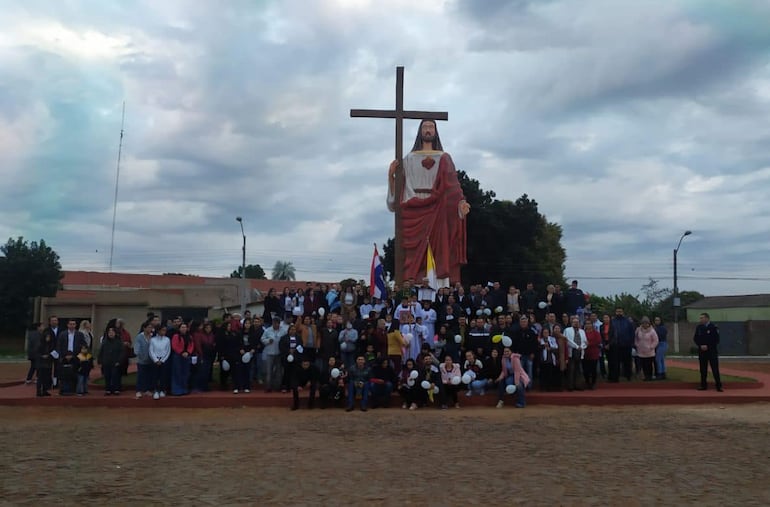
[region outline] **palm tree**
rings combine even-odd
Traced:
[[[295,269],[292,262],[286,261],[276,261],[276,262],[272,270],[272,280],[288,280],[295,281]]]

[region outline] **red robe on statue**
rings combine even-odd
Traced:
[[[448,153],[441,153],[435,180],[429,196],[425,194],[412,197],[406,201],[399,199],[401,210],[401,222],[399,226],[405,255],[404,280],[412,279],[419,282],[426,277],[426,260],[428,241],[431,246],[435,260],[437,279],[448,278],[452,283],[460,281],[460,267],[467,263],[466,242],[466,221],[460,214],[459,203],[465,199],[457,175],[453,161]]]

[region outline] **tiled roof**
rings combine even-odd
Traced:
[[[712,309],[735,308],[745,308],[770,307],[770,294],[756,294],[752,295],[718,296],[706,297],[698,301],[687,306],[687,308],[696,309]]]
[[[239,284],[239,279],[175,275],[161,275],[126,273],[112,273],[81,271],[65,271],[62,283],[68,290],[87,288],[91,289],[100,288],[149,289],[161,289],[173,287],[190,287],[212,285],[235,285]],[[307,281],[292,281],[258,280],[249,279],[250,288],[258,290],[266,295],[270,288],[274,288],[280,292],[284,287],[295,288],[305,288]]]

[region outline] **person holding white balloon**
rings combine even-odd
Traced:
[[[441,408],[446,410],[450,401],[454,404],[455,408],[459,408],[458,396],[458,392],[461,388],[461,372],[460,365],[453,362],[452,356],[448,354],[444,356],[444,362],[439,365],[441,377],[440,393],[441,401]]]
[[[345,398],[345,374],[344,367],[338,364],[336,357],[329,357],[325,366],[320,374],[320,385],[319,390],[320,408],[325,409],[330,404],[333,406],[339,406],[339,402]]]
[[[415,393],[417,406],[426,406],[435,402],[436,388],[440,393],[441,378],[440,369],[434,364],[432,355],[426,354],[422,359],[422,363],[419,376],[415,380],[417,389]]]
[[[485,388],[487,383],[484,377],[484,369],[482,361],[478,359],[474,351],[468,349],[465,353],[465,361],[463,367],[463,375],[461,378],[462,382],[467,385],[466,396],[470,397],[475,393],[483,396],[485,393]]]
[[[279,348],[282,360],[283,373],[281,383],[281,392],[286,393],[290,388],[295,368],[299,363],[299,357],[304,351],[301,337],[297,332],[296,326],[292,324],[288,329],[287,334],[280,339]]]
[[[417,407],[416,401],[417,401],[416,393],[419,386],[416,386],[416,380],[419,376],[419,372],[416,368],[415,361],[408,358],[400,374],[399,381],[399,387],[398,389],[403,401],[402,408],[405,409],[415,410]]]
[[[520,354],[516,354],[512,353],[510,347],[504,347],[503,351],[502,370],[498,379],[498,399],[497,408],[501,408],[505,405],[503,400],[505,394],[517,394],[516,408],[522,408],[526,407],[525,388],[531,381],[522,366],[520,360]]]
[[[356,358],[356,348],[359,337],[358,332],[353,326],[352,321],[345,321],[344,328],[339,332],[338,339],[343,363],[348,370],[354,365]]]

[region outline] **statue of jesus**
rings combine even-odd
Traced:
[[[401,233],[404,256],[403,280],[421,281],[426,278],[426,256],[429,243],[435,260],[438,289],[460,281],[460,267],[467,263],[466,246],[466,223],[465,218],[470,211],[470,206],[465,200],[451,156],[443,150],[434,120],[423,120],[420,125],[413,148],[403,159],[403,192],[397,204],[395,193],[395,180],[398,163],[394,160],[389,167],[387,204],[390,211],[395,211],[397,205],[401,208],[401,220],[397,227]]]

